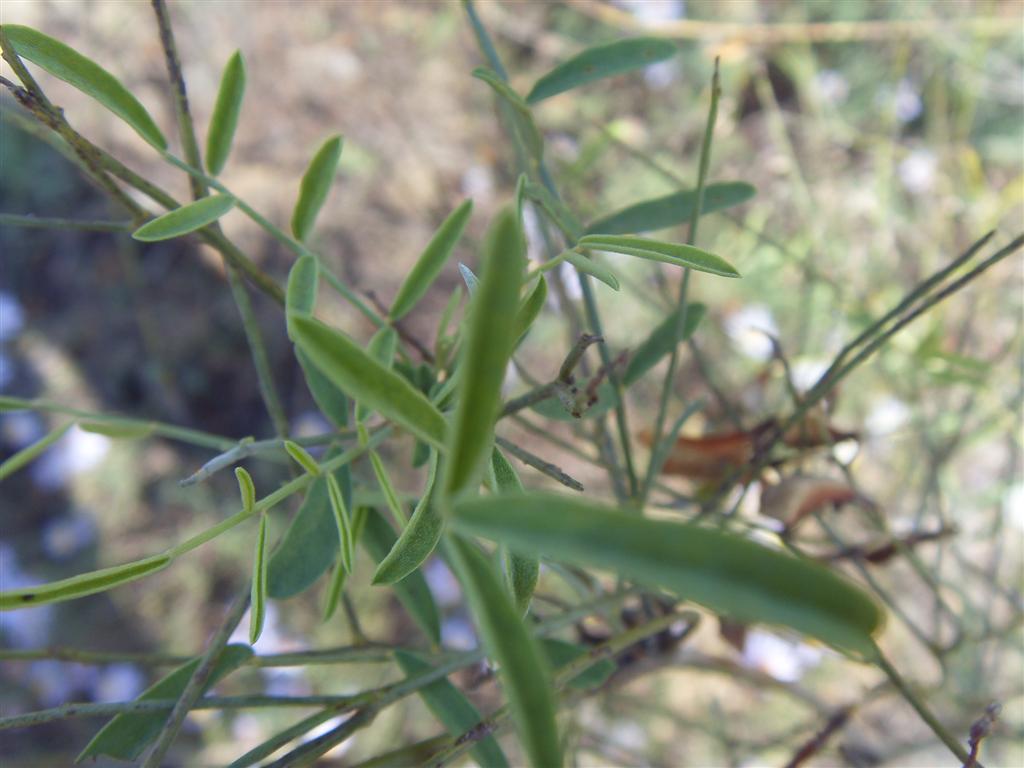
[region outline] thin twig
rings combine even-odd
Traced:
[[[496,442],[524,463],[534,468],[565,486],[580,492],[584,491],[584,486],[555,465],[542,459],[503,437],[497,436]]]

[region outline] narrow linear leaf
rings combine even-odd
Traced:
[[[66,82],[94,99],[123,120],[147,142],[160,150],[167,149],[167,141],[147,111],[117,78],[96,63],[64,44],[30,27],[20,25],[4,24],[3,31],[19,56],[36,64],[52,75]]]
[[[619,236],[605,235],[588,235],[580,239],[578,246],[585,248],[614,252],[665,263],[731,278],[740,277],[740,273],[730,264],[719,256],[692,246],[626,235]]]
[[[318,369],[334,384],[349,395],[436,447],[443,448],[448,430],[443,416],[427,398],[407,381],[375,360],[348,337],[312,318],[293,315],[292,328],[296,342]]]
[[[139,439],[151,435],[155,426],[151,423],[137,422],[105,421],[82,421],[77,424],[84,431],[116,439]]]
[[[534,288],[520,306],[516,314],[513,324],[513,336],[517,341],[523,338],[543,309],[546,302],[548,291],[546,279],[542,274]]]
[[[293,314],[311,315],[314,309],[318,290],[319,272],[316,258],[311,255],[305,255],[298,258],[292,266],[289,272],[286,293],[286,311],[289,316]]]
[[[323,622],[328,621],[336,611],[341,599],[348,575],[339,560],[333,571],[328,589],[325,596],[323,615]],[[351,516],[350,533],[350,539],[353,547],[360,541],[366,518],[366,508],[358,507]],[[354,569],[355,564],[354,553],[351,565]]]
[[[651,231],[689,223],[696,203],[696,190],[684,190],[660,197],[639,202],[594,220],[586,226],[585,234],[627,234]],[[753,186],[745,182],[720,182],[707,185],[704,190],[702,215],[722,210],[745,202],[753,197],[756,191]]]
[[[327,475],[328,498],[337,528],[340,545],[339,564],[348,573],[352,573],[354,550],[351,522],[347,505],[341,488],[334,475]]]
[[[37,457],[66,434],[74,423],[68,423],[52,430],[36,442],[20,450],[0,464],[0,481],[5,479]]]
[[[157,738],[170,714],[170,709],[166,712],[149,712],[118,715],[108,722],[93,738],[77,758],[76,762],[105,755],[118,760],[129,761],[137,760],[149,744]],[[180,697],[200,662],[199,657],[179,667],[151,686],[138,697],[137,701],[158,700],[174,700]],[[204,692],[236,669],[248,662],[254,653],[248,645],[233,644],[224,647],[204,688]]]
[[[632,353],[622,379],[624,385],[629,386],[638,380],[664,357],[671,353],[675,340],[676,327],[681,311],[678,307],[664,319]],[[679,342],[684,341],[691,337],[706,314],[706,306],[699,303],[689,303],[686,312],[685,324]]]
[[[488,655],[499,664],[499,675],[522,745],[531,765],[541,768],[562,765],[562,756],[555,715],[555,706],[549,665],[532,634],[526,628],[488,559],[470,542],[459,537],[450,537],[448,551]]]
[[[509,551],[507,547],[501,546],[501,554],[505,580],[518,612],[522,617],[528,613],[533,594],[539,579],[539,560],[535,557]],[[503,494],[518,494],[524,491],[520,478],[511,464],[498,448],[494,448],[492,455],[492,466],[497,492]]]
[[[373,578],[373,584],[390,584],[401,580],[427,560],[434,550],[441,536],[443,521],[441,514],[432,502],[431,498],[436,477],[438,460],[437,453],[432,450],[426,485],[412,516],[389,553],[380,563]]]
[[[170,239],[194,232],[216,221],[233,208],[236,199],[228,195],[217,194],[206,197],[173,210],[148,222],[131,234],[134,239],[144,242],[156,242]]]
[[[471,215],[473,207],[473,200],[466,200],[453,212],[442,223],[397,292],[390,311],[391,318],[397,321],[409,313],[426,293],[439,274],[459,239]]]
[[[292,459],[298,463],[307,473],[317,478],[321,473],[320,467],[316,460],[300,445],[290,440],[284,440],[284,446],[286,451]]]
[[[259,530],[255,547],[251,591],[251,605],[249,635],[249,644],[255,644],[262,632],[266,611],[267,583],[267,513],[261,513]]]
[[[392,515],[398,525],[404,525],[406,520],[406,514],[395,490],[385,466],[379,455],[376,451],[370,451],[369,456],[376,479]]]
[[[230,58],[224,68],[207,136],[206,151],[206,165],[211,175],[216,176],[221,172],[229,156],[242,105],[246,84],[246,72],[243,58],[240,51],[236,51]]]
[[[325,141],[313,157],[301,181],[299,196],[294,209],[291,221],[292,234],[300,241],[306,241],[313,228],[316,218],[326,199],[335,176],[342,149],[342,136],[335,135]]]
[[[268,564],[268,596],[277,599],[284,599],[299,594],[309,587],[327,570],[338,555],[340,546],[336,524],[330,508],[325,476],[321,475],[309,487],[300,509],[271,555]],[[346,506],[351,508],[352,487],[350,470],[347,464],[334,472],[335,476],[342,491]],[[331,458],[336,452],[329,452],[326,458]]]
[[[540,643],[555,672],[588,653],[586,648],[573,643],[553,638],[544,638]],[[578,690],[588,690],[601,685],[616,671],[616,664],[607,658],[598,661],[568,682],[569,686]]]
[[[638,37],[590,47],[559,65],[538,80],[529,93],[526,100],[531,104],[593,81],[639,69],[674,56],[678,49],[674,43],[666,39],[651,37]]]
[[[243,467],[235,467],[235,474],[238,482],[243,508],[247,513],[253,510],[256,500],[256,492],[254,484],[250,474]]]
[[[525,241],[513,206],[508,206],[498,214],[489,231],[484,245],[482,279],[470,306],[461,364],[460,383],[443,488],[445,496],[472,487],[490,456],[494,423],[500,407],[501,386],[516,337],[513,321],[518,305],[518,295],[525,263]]]
[[[470,296],[473,296],[479,284],[479,278],[473,273],[471,269],[464,264],[460,262],[458,266],[461,275],[466,285]]]
[[[505,80],[491,69],[481,67],[474,70],[471,76],[488,84],[499,98],[499,103],[510,110],[510,117],[513,129],[534,158],[539,158],[543,151],[543,138],[535,123],[529,106],[523,98],[511,88]]]
[[[160,554],[122,565],[98,570],[54,582],[10,591],[0,592],[0,611],[14,610],[20,608],[56,603],[110,590],[116,587],[142,578],[166,567],[172,561],[168,554]]]
[[[419,688],[417,692],[427,706],[453,737],[468,732],[483,719],[475,706],[446,678],[441,678],[430,684]],[[470,752],[479,765],[488,768],[508,768],[509,764],[505,755],[493,736],[488,735],[476,743]],[[432,670],[431,665],[418,655],[402,650],[395,650],[395,659],[407,677],[424,675]]]
[[[783,554],[735,535],[694,525],[651,520],[571,497],[540,493],[464,500],[456,503],[453,520],[456,530],[497,540],[514,550],[542,554],[574,565],[609,569],[628,578],[669,589],[716,612],[742,621],[761,622],[790,627],[846,652],[865,657],[873,656],[872,635],[881,628],[885,615],[871,597],[852,582],[817,563]]]
[[[396,596],[405,609],[433,644],[440,644],[440,615],[432,594],[422,573],[414,571],[405,578],[391,585]],[[388,554],[394,547],[397,538],[391,526],[375,509],[365,508],[365,523],[361,541],[369,553],[378,563],[384,560]]]
[[[574,251],[569,251],[565,259],[579,271],[589,275],[611,287],[614,290],[618,291],[620,287],[618,280],[610,270],[589,257]]]

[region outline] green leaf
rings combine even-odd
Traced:
[[[588,653],[585,647],[569,642],[552,638],[546,638],[541,641],[544,651],[556,673],[560,668],[569,664]],[[569,686],[578,690],[588,690],[601,685],[616,671],[615,663],[608,659],[601,659],[568,682]]]
[[[170,239],[194,232],[218,220],[235,206],[235,200],[232,196],[219,194],[205,197],[171,211],[148,222],[131,234],[134,239],[144,242],[156,242]]]
[[[335,176],[342,149],[342,136],[335,135],[325,141],[314,156],[301,181],[299,196],[294,209],[291,221],[292,234],[300,241],[306,241],[313,228],[316,218],[326,199]]]
[[[740,273],[731,265],[719,256],[688,245],[669,243],[657,240],[626,235],[619,236],[607,235],[589,235],[580,239],[578,247],[614,252],[665,263],[731,278],[740,277]]]
[[[309,357],[297,344],[294,349],[301,368],[308,388],[317,406],[325,417],[336,427],[343,428],[348,425],[348,399],[342,390],[336,386],[314,365]]]
[[[479,284],[479,280],[470,268],[460,262],[458,266],[461,275],[466,285],[470,296],[473,296]]]
[[[286,451],[293,460],[297,463],[309,474],[315,477],[321,475],[321,470],[315,459],[301,445],[289,440],[284,440],[284,446]]]
[[[466,200],[452,213],[442,223],[399,289],[390,310],[390,317],[394,320],[399,320],[411,311],[436,279],[459,239],[471,215],[473,207],[472,200]]]
[[[430,502],[437,471],[437,453],[432,451],[427,482],[422,495],[410,519],[392,549],[380,563],[373,578],[373,584],[389,584],[399,581],[418,568],[433,552],[441,535],[443,524],[443,520],[438,509]]]
[[[536,493],[519,496],[466,499],[455,505],[453,523],[458,531],[493,539],[524,553],[541,554],[579,566],[610,569],[624,577],[669,589],[682,597],[740,621],[761,622],[790,627],[844,651],[867,657],[873,654],[872,635],[881,628],[885,615],[872,598],[854,583],[818,563],[781,553],[736,535],[695,525],[652,520],[568,496]]]
[[[620,288],[618,280],[610,270],[589,257],[574,251],[567,251],[566,260],[570,263],[580,272],[587,274],[604,283],[617,292]]]
[[[66,82],[94,99],[122,119],[150,144],[161,150],[167,149],[167,141],[145,108],[124,86],[118,79],[94,62],[66,45],[32,28],[20,25],[4,24],[3,31],[19,56],[36,64],[54,76]]]
[[[524,750],[531,765],[539,767],[562,766],[562,755],[555,717],[555,706],[549,666],[535,639],[524,624],[488,559],[470,541],[454,536],[448,539],[448,551],[488,655],[498,663],[501,682]]]
[[[504,79],[492,70],[482,67],[474,70],[472,76],[488,84],[494,91],[499,98],[500,102],[511,110],[510,116],[513,129],[534,158],[539,158],[543,150],[543,139],[533,119],[530,107],[522,97],[512,89]]]
[[[391,370],[394,365],[394,359],[398,343],[398,333],[392,326],[382,326],[373,335],[367,345],[366,352],[387,369]],[[371,408],[361,403],[357,403],[356,412],[357,423],[363,422],[372,412]]]
[[[445,727],[452,736],[460,736],[481,722],[482,718],[475,706],[446,678],[441,678],[426,686],[418,688],[417,692],[431,711]],[[476,743],[470,751],[478,764],[487,768],[508,768],[508,761],[494,737],[489,735]],[[414,677],[429,673],[434,668],[418,655],[406,651],[395,650],[395,659],[407,677]]]
[[[285,599],[300,593],[309,587],[328,569],[339,553],[340,543],[334,518],[330,508],[325,476],[320,476],[310,485],[298,512],[268,561],[268,596],[277,599]],[[335,471],[335,476],[342,490],[347,506],[351,506],[351,474],[347,465]]]
[[[327,475],[327,482],[328,498],[337,529],[340,545],[340,552],[339,563],[346,572],[351,573],[354,559],[354,542],[352,534],[352,528],[348,508],[344,495],[336,478],[332,475]]]
[[[505,547],[501,547],[501,556],[504,566],[505,580],[518,612],[523,616],[527,615],[539,577],[539,560],[535,557],[511,552]],[[494,473],[497,493],[512,494],[522,493],[524,489],[518,476],[511,464],[499,449],[495,447],[492,454],[492,468]]]
[[[261,634],[265,619],[267,588],[267,512],[262,512],[260,519],[260,524],[255,548],[251,592],[251,604],[249,638],[249,644],[255,644]]]
[[[656,230],[689,223],[692,217],[697,195],[695,190],[685,190],[640,202],[596,219],[587,225],[585,234],[629,234]],[[702,215],[722,210],[745,202],[754,196],[756,188],[745,182],[722,182],[710,184],[705,187],[702,209]]]
[[[112,589],[123,584],[135,581],[164,568],[171,562],[171,557],[166,553],[149,557],[129,563],[86,573],[58,581],[4,592],[0,592],[0,611],[11,610],[71,600]]]
[[[218,93],[207,136],[206,153],[206,165],[211,175],[217,176],[225,165],[230,152],[234,135],[237,125],[246,86],[246,72],[243,58],[240,51],[236,51],[227,62],[222,75]]]
[[[406,610],[434,645],[440,643],[440,616],[432,594],[422,573],[414,571],[405,578],[391,586],[395,594]],[[366,508],[366,519],[362,538],[362,542],[370,554],[378,563],[384,560],[394,547],[397,538],[391,526],[377,511],[371,508]]]
[[[305,255],[298,258],[294,263],[289,272],[286,294],[286,314],[312,315],[317,297],[319,272],[316,258],[310,255]]]
[[[235,467],[235,473],[238,483],[244,511],[249,512],[253,510],[256,500],[256,492],[254,484],[250,474],[243,467]]]
[[[292,329],[296,342],[320,371],[336,386],[352,397],[408,430],[421,439],[439,448],[444,448],[448,426],[441,413],[425,396],[399,375],[382,365],[345,335],[312,318],[293,315]]]
[[[445,497],[471,487],[477,479],[491,452],[494,425],[501,403],[500,389],[516,337],[512,321],[518,306],[518,295],[525,263],[525,243],[514,207],[508,206],[498,214],[489,231],[484,246],[481,282],[471,302],[460,368],[460,383],[443,488]]]
[[[513,324],[513,336],[517,341],[523,338],[543,309],[546,302],[548,290],[545,277],[540,275],[535,287],[520,306],[516,314]]]
[[[148,712],[117,715],[98,732],[77,758],[76,762],[104,755],[123,761],[135,761],[159,735],[170,714],[168,709],[166,712]],[[136,700],[175,700],[181,696],[200,662],[198,658],[179,667],[144,691]],[[233,671],[246,663],[253,655],[252,649],[247,645],[234,644],[224,647],[204,688],[204,692]]]
[[[341,599],[349,572],[345,570],[339,559],[332,574],[329,586],[325,596],[323,615],[323,622],[327,621],[333,616]],[[366,508],[358,507],[351,516],[349,530],[350,542],[353,547],[360,541],[365,524],[366,516]],[[352,553],[351,568],[355,567],[355,552]]]
[[[675,338],[676,327],[681,310],[677,309],[666,317],[632,353],[622,378],[624,386],[632,385],[661,360],[665,356],[671,353]],[[685,341],[693,334],[706,313],[706,306],[699,303],[689,303],[686,312],[685,324],[679,341]]]
[[[637,37],[588,48],[575,56],[559,65],[538,80],[527,96],[527,102],[532,104],[589,82],[639,69],[673,56],[678,50],[675,44],[669,40],[652,37]]]
[[[37,457],[66,434],[74,422],[63,425],[52,430],[36,442],[18,451],[0,464],[0,481],[5,479]]]

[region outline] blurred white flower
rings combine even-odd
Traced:
[[[897,169],[898,177],[906,190],[914,194],[922,194],[932,190],[938,166],[938,160],[935,154],[927,149],[916,149],[900,162]]]
[[[849,83],[845,76],[836,70],[826,69],[816,73],[814,83],[822,100],[834,106],[845,102],[849,95],[850,89]]]
[[[771,340],[765,334],[778,336],[778,329],[769,308],[763,305],[747,305],[725,318],[724,328],[727,334],[739,350],[745,355],[753,359],[763,361],[770,359],[773,351]]]
[[[686,7],[685,0],[615,0],[615,4],[630,13],[642,24],[655,25],[662,22],[685,18],[686,14]]]
[[[32,479],[39,488],[50,491],[58,490],[65,486],[72,477],[87,471],[97,466],[109,450],[111,442],[109,438],[103,435],[85,431],[74,425],[66,434],[41,455],[31,468]]]
[[[663,90],[669,87],[674,83],[678,81],[680,73],[680,66],[677,58],[672,58],[666,60],[654,63],[646,67],[644,71],[644,79],[646,84],[651,88],[657,90]]]
[[[459,617],[449,617],[442,622],[441,633],[442,645],[446,648],[463,651],[474,650],[477,646],[477,637],[472,624],[466,619]]]
[[[882,437],[895,431],[908,421],[911,415],[910,408],[903,401],[891,396],[886,396],[876,401],[865,421],[866,432],[873,437]]]
[[[920,115],[923,109],[923,102],[915,84],[909,78],[903,78],[898,83],[894,97],[895,101],[894,106],[897,119],[905,123],[911,122]]]
[[[128,701],[134,699],[144,690],[146,683],[146,677],[135,665],[124,663],[116,663],[103,668],[92,689],[92,699],[98,703]]]
[[[823,656],[822,650],[802,642],[790,641],[756,628],[748,632],[744,646],[743,663],[748,667],[760,670],[783,682],[796,682],[802,677],[806,670],[819,664]]]
[[[793,384],[798,391],[806,392],[816,383],[825,372],[830,364],[826,361],[806,358],[799,358],[791,363],[791,372]]]
[[[0,418],[0,439],[16,449],[20,449],[40,439],[45,433],[45,426],[41,418],[36,413],[29,411],[16,411],[3,414]]]
[[[1024,530],[1024,483],[1017,483],[1008,490],[1003,500],[1003,516],[1006,521],[1019,529]]]
[[[493,197],[495,185],[492,173],[486,165],[475,164],[468,167],[463,174],[461,181],[462,194],[466,197],[473,198],[478,206],[485,207]]]
[[[7,291],[0,291],[0,342],[10,341],[18,335],[24,326],[24,312],[16,297]]]
[[[431,592],[440,607],[451,607],[461,603],[461,590],[457,581],[452,573],[440,558],[435,557],[430,559],[423,570],[424,575]]]

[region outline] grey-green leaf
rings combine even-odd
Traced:
[[[337,528],[329,503],[325,477],[320,476],[310,485],[301,506],[282,539],[269,558],[268,567],[268,596],[277,599],[285,599],[300,593],[313,584],[330,566],[338,554],[340,545]],[[347,465],[335,471],[335,476],[343,492],[346,504],[351,505],[351,474]]]
[[[562,765],[562,756],[555,715],[555,706],[549,666],[534,637],[528,630],[503,587],[490,561],[469,541],[453,535],[448,540],[448,551],[488,655],[498,663],[501,682],[524,750],[531,765],[540,768]]]
[[[398,334],[393,327],[384,325],[380,327],[371,338],[367,345],[366,352],[379,363],[389,370],[393,369],[394,359],[398,343]],[[362,403],[358,403],[356,409],[356,417],[357,423],[365,421],[372,411],[370,407]]]
[[[538,80],[528,95],[526,101],[532,104],[576,87],[599,79],[632,71],[669,58],[677,52],[677,46],[669,40],[652,37],[637,37],[588,48],[575,56],[559,65]]]
[[[310,315],[314,309],[318,291],[319,271],[316,258],[311,255],[305,255],[298,258],[292,266],[289,272],[286,294],[286,311],[289,315],[293,314]]]
[[[89,572],[58,581],[8,591],[0,592],[0,611],[12,610],[74,599],[109,590],[121,585],[134,581],[161,570],[171,562],[169,554],[160,554],[125,564]]]
[[[539,562],[537,558],[528,554],[515,553],[502,546],[501,557],[503,562],[505,579],[519,614],[526,616],[539,578]],[[524,489],[516,471],[500,450],[495,446],[492,455],[492,467],[494,474],[497,493],[512,494],[522,493]]]
[[[30,27],[5,23],[3,31],[19,56],[32,62],[91,97],[122,119],[150,144],[161,150],[167,149],[167,141],[145,108],[124,86],[117,78],[97,64],[68,46]]]
[[[427,560],[434,550],[441,536],[443,521],[439,509],[430,501],[436,477],[438,459],[436,451],[432,451],[427,482],[422,495],[410,519],[392,549],[380,563],[373,578],[373,584],[390,584],[401,580]]]
[[[579,566],[607,569],[639,582],[663,587],[721,614],[749,622],[761,622],[790,627],[844,651],[868,658],[875,652],[872,637],[884,623],[884,612],[867,593],[850,581],[818,563],[784,554],[730,533],[695,525],[653,520],[564,495],[532,493],[523,495],[459,500],[452,521],[458,531],[492,538],[518,551],[538,553]]]
[[[251,512],[255,506],[256,500],[256,492],[254,483],[248,471],[241,467],[235,467],[235,473],[238,484],[244,511]]]
[[[468,266],[460,262],[458,266],[461,275],[466,285],[470,296],[474,294],[479,284],[479,279]]]
[[[676,325],[680,317],[680,310],[676,309],[666,317],[632,353],[622,378],[623,385],[628,386],[634,383],[653,367],[665,356],[671,352],[675,341]],[[685,324],[679,341],[684,341],[693,334],[706,313],[706,306],[699,303],[688,303],[686,310]]]
[[[117,715],[97,733],[77,758],[76,762],[104,755],[123,761],[133,761],[139,758],[148,745],[157,738],[170,714],[168,709],[166,712],[143,712]],[[138,697],[138,701],[157,700],[174,700],[181,696],[200,661],[198,658],[179,667],[151,686]],[[235,644],[226,646],[218,658],[204,690],[208,689],[236,669],[248,662],[254,653],[249,646]]]
[[[468,731],[481,722],[482,718],[475,706],[446,678],[442,678],[430,684],[419,688],[417,692],[431,711],[453,736],[459,736]],[[494,737],[489,735],[475,743],[471,753],[479,765],[488,768],[508,768],[508,761]],[[398,649],[395,653],[396,661],[408,677],[424,675],[432,670],[431,665],[418,655]]]
[[[262,633],[266,612],[267,582],[267,513],[263,512],[260,517],[260,523],[255,547],[251,591],[251,603],[249,637],[249,643],[254,644]]]
[[[643,201],[598,218],[587,225],[585,234],[625,234],[646,232],[689,223],[692,217],[697,195],[695,190],[686,190]],[[722,210],[745,202],[754,196],[756,188],[745,182],[722,182],[709,184],[705,188],[701,215]]]
[[[731,278],[740,277],[740,273],[723,258],[690,245],[670,243],[652,239],[626,235],[617,236],[611,235],[596,234],[583,237],[578,243],[579,247],[614,252],[665,263]]]
[[[342,136],[336,135],[326,140],[315,154],[302,179],[299,196],[292,214],[291,227],[293,235],[300,241],[306,241],[313,228],[316,218],[326,199],[335,176],[342,149]]]
[[[420,392],[401,376],[382,365],[345,335],[310,317],[292,316],[292,332],[297,344],[304,351],[315,366],[335,385],[352,397],[408,430],[421,439],[439,448],[444,448],[447,434],[447,425],[440,411]]]
[[[332,383],[312,362],[307,354],[296,345],[294,349],[305,379],[308,388],[316,404],[325,417],[336,427],[342,428],[348,426],[348,400],[343,391]]]
[[[422,573],[414,571],[405,578],[391,586],[395,594],[406,610],[434,645],[440,643],[440,615],[433,597]],[[378,562],[383,561],[394,547],[397,537],[388,522],[374,509],[366,508],[362,542],[372,557]]]
[[[134,239],[144,242],[153,242],[171,239],[196,231],[218,220],[235,206],[235,197],[219,194],[205,197],[171,211],[148,222],[136,230],[132,235]]]
[[[408,314],[425,294],[436,279],[459,239],[471,215],[473,206],[472,200],[466,200],[452,213],[442,223],[397,292],[390,311],[391,318],[396,321]]]
[[[518,305],[518,295],[525,263],[525,243],[514,206],[507,206],[496,217],[485,240],[481,281],[471,303],[463,347],[458,398],[443,487],[445,497],[473,486],[490,455],[494,424],[501,402],[501,386],[516,337],[513,322]]]
[[[604,283],[617,292],[620,288],[619,283],[614,274],[606,267],[600,264],[593,259],[574,251],[567,252],[566,260],[570,263],[580,272],[587,274]]]
[[[206,166],[212,176],[218,175],[225,165],[230,152],[234,135],[237,125],[246,86],[246,74],[244,62],[240,51],[236,51],[227,62],[223,71],[216,101],[207,135],[206,152]]]

